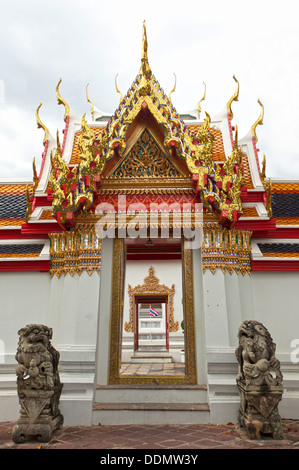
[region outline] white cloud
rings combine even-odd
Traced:
[[[0,77],[5,89],[5,104],[0,104],[0,176],[32,177],[32,158],[42,154],[42,131],[36,129],[35,111],[39,103],[43,103],[43,120],[54,136],[57,128],[62,129],[64,109],[57,105],[55,90],[58,79],[62,77],[61,93],[76,114],[80,116],[91,109],[85,99],[85,86],[90,83],[89,94],[98,108],[111,112],[118,106],[119,98],[114,85],[115,74],[119,73],[118,86],[124,95],[139,71],[143,19],[147,24],[150,66],[165,92],[169,94],[174,82],[173,72],[177,77],[177,90],[171,97],[178,112],[184,112],[195,107],[203,92],[203,80],[207,86],[207,96],[202,108],[212,116],[222,110],[235,90],[234,73],[240,82],[240,100],[233,104],[234,125],[238,125],[240,139],[246,134],[259,115],[260,109],[256,99],[261,99],[265,107],[264,125],[257,129],[261,157],[266,152],[268,173],[272,176],[299,177],[299,90],[299,31],[297,25],[296,7],[295,0],[264,2],[253,0],[245,5],[239,1],[233,0],[211,2],[156,0],[149,2],[134,0],[108,2],[103,0],[65,0],[48,2],[12,0],[1,7],[0,28]]]

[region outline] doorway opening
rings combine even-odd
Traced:
[[[168,307],[168,301],[167,297],[161,297],[157,296],[149,297],[146,296],[142,297],[135,296],[135,317],[134,340],[134,352],[161,352],[169,351],[169,330]]]
[[[196,383],[196,365],[194,319],[193,290],[192,256],[191,250],[185,249],[185,241],[180,239],[152,240],[150,246],[142,239],[133,240],[114,239],[112,286],[112,300],[110,342],[110,360],[109,383],[130,383],[189,384]]]

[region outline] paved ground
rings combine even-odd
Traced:
[[[171,449],[188,451],[200,449],[299,449],[299,420],[282,420],[284,433],[284,439],[279,441],[268,439],[257,441],[249,440],[237,424],[230,423],[219,425],[175,425],[153,426],[132,425],[76,427],[72,426],[65,426],[60,430],[54,432],[50,443],[28,442],[21,444],[15,444],[11,439],[11,432],[15,423],[10,422],[0,423],[0,449],[97,449],[156,449],[162,452]]]
[[[130,375],[163,375],[161,376],[168,375],[185,375],[185,363],[171,363],[125,363],[121,365],[120,373],[125,375],[129,374]]]

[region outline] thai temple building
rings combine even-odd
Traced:
[[[279,408],[282,418],[299,418],[299,374],[296,350],[299,345],[298,289],[299,285],[299,180],[269,179],[266,174],[266,158],[257,146],[259,127],[263,122],[264,108],[259,100],[257,118],[245,137],[239,137],[232,108],[239,97],[239,81],[233,76],[231,97],[226,97],[217,116],[201,115],[202,96],[196,115],[179,115],[172,103],[171,95],[164,92],[150,67],[146,31],[144,24],[140,68],[126,95],[120,93],[120,103],[113,115],[105,115],[96,108],[86,92],[90,117],[75,115],[62,95],[60,80],[56,88],[57,101],[65,110],[63,135],[52,135],[40,117],[40,104],[36,112],[37,125],[43,132],[41,168],[33,162],[32,182],[0,182],[0,280],[1,314],[0,421],[12,421],[18,419],[19,409],[15,372],[19,330],[28,324],[43,324],[53,329],[52,343],[60,354],[59,370],[63,389],[59,405],[66,424],[79,425],[137,423],[149,424],[212,423],[236,422],[240,400],[236,381],[238,366],[235,352],[238,342],[238,329],[244,320],[258,320],[269,330],[274,341],[283,376],[284,392]]]

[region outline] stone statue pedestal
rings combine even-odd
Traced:
[[[240,399],[239,420],[240,426],[246,429],[249,439],[262,439],[265,434],[277,440],[284,438],[280,417],[277,406],[282,397],[283,389],[282,385],[271,387],[257,387],[250,385],[246,385],[242,380],[237,380],[237,384],[239,389]]]
[[[14,442],[19,443],[29,440],[37,440],[41,442],[49,442],[51,439],[53,431],[54,431],[62,427],[64,419],[59,410],[58,405],[63,385],[61,384],[54,390],[49,391],[41,390],[24,390],[19,399],[21,406],[20,417],[12,431],[12,438]]]

